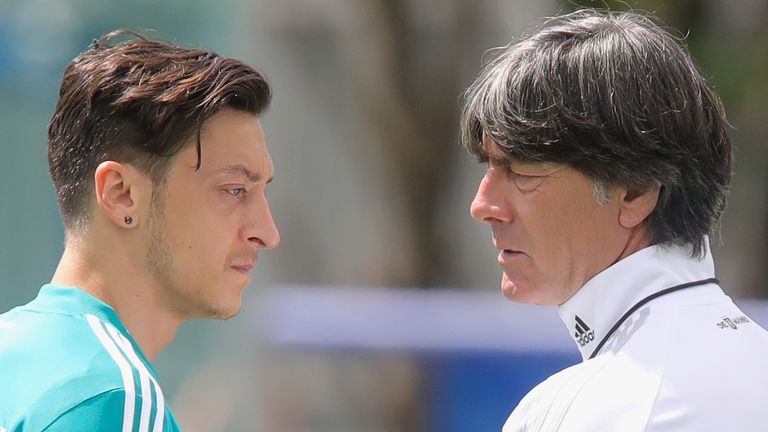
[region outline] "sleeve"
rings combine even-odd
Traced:
[[[133,417],[124,419],[125,393],[123,389],[114,389],[97,395],[85,400],[77,405],[66,411],[41,430],[45,432],[63,432],[78,431],[111,432],[126,430],[123,423],[127,421],[131,423],[127,430],[133,430]]]

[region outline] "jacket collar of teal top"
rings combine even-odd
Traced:
[[[600,342],[621,317],[635,305],[647,297],[678,285],[715,277],[714,263],[710,252],[708,238],[705,238],[705,253],[701,260],[692,256],[689,248],[666,244],[650,246],[634,253],[617,262],[592,278],[568,300],[558,307],[558,314],[568,329],[584,360],[588,359]]]
[[[149,361],[131,334],[122,323],[114,309],[109,305],[97,298],[77,287],[49,284],[45,284],[41,288],[36,298],[27,305],[27,309],[43,312],[61,314],[77,317],[84,317],[88,314],[94,315],[101,320],[112,325],[129,340],[137,353],[152,375],[157,379],[157,375]]]

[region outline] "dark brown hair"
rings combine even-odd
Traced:
[[[200,129],[204,121],[226,107],[259,115],[268,108],[272,93],[263,75],[239,60],[220,56],[210,51],[182,48],[169,43],[147,39],[140,34],[125,29],[107,34],[67,64],[60,90],[60,98],[48,129],[48,155],[49,167],[65,227],[68,231],[84,227],[93,186],[94,171],[101,162],[108,160],[131,164],[148,174],[157,189],[173,156],[196,137],[199,169],[201,161]],[[112,43],[115,37],[130,37],[123,42]]]
[[[660,187],[659,203],[646,221],[653,244],[669,242],[690,247],[693,255],[702,255],[705,235],[715,230],[725,206],[731,172],[731,148],[723,106],[720,100],[677,39],[646,16],[631,12],[615,13],[592,10],[582,10],[547,21],[535,34],[503,49],[485,68],[467,92],[462,121],[462,139],[466,147],[483,162],[488,156],[481,140],[486,133],[509,158],[530,162],[543,161],[568,164],[595,181],[606,186],[620,184],[636,194]]]

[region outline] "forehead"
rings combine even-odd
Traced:
[[[255,115],[248,113],[229,109],[225,109],[213,116],[204,123],[200,135],[200,164],[199,171],[203,173],[211,173],[223,170],[233,166],[241,166],[254,173],[258,173],[262,178],[267,179],[272,177],[272,161],[266,145],[264,132],[258,119]],[[181,165],[192,166],[197,170],[198,155],[196,145],[187,145],[179,155]],[[193,140],[198,139],[194,135]]]
[[[504,152],[497,142],[493,140],[490,136],[483,132],[482,137],[482,141],[481,146],[482,155],[492,159],[514,161],[515,159]]]
[[[482,147],[482,155],[488,159],[497,163],[501,163],[515,165],[525,165],[547,167],[559,167],[568,166],[564,163],[553,162],[541,160],[529,160],[516,158],[506,153],[499,144],[483,133]]]

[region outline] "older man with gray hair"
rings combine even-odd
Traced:
[[[582,10],[549,20],[533,34],[499,51],[468,90],[462,120],[463,143],[488,168],[470,208],[474,219],[490,225],[502,272],[501,288],[506,297],[517,302],[556,307],[585,361],[559,372],[532,390],[508,418],[503,431],[756,431],[768,428],[768,411],[762,406],[768,398],[768,333],[744,314],[719,287],[709,247],[709,235],[715,231],[725,206],[731,171],[731,147],[722,103],[678,41],[646,15]]]

